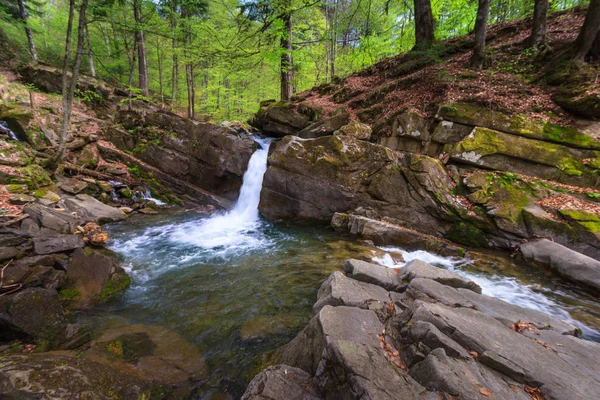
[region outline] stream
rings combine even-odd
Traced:
[[[549,313],[579,326],[587,339],[600,341],[600,305],[591,297],[548,272],[522,265],[505,256],[491,253],[479,262],[468,263],[464,260],[445,258],[422,251],[409,252],[393,247],[376,248],[365,245],[353,238],[336,234],[323,227],[311,228],[269,223],[259,216],[258,206],[268,153],[269,139],[256,139],[260,147],[251,158],[237,202],[230,212],[207,217],[193,212],[168,212],[157,215],[131,217],[127,222],[108,226],[111,237],[110,247],[123,257],[123,263],[134,282],[121,298],[96,308],[80,317],[97,329],[110,328],[134,324],[159,325],[175,331],[198,348],[208,367],[208,379],[197,383],[195,393],[198,398],[209,398],[211,394],[226,393],[238,399],[260,364],[261,355],[274,350],[292,339],[309,321],[319,285],[331,272],[343,269],[343,262],[350,258],[369,260],[394,268],[403,265],[394,262],[391,254],[401,252],[405,260],[420,259],[457,272],[473,280],[483,288],[483,293],[525,307]]]

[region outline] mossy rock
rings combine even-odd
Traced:
[[[42,187],[53,185],[52,184],[52,180],[44,169],[40,166],[36,164],[32,164],[25,167],[20,168],[17,170],[19,177],[15,177],[10,179],[11,184],[27,185],[31,191]]]
[[[573,147],[587,149],[600,149],[600,142],[596,140],[592,137],[573,128],[550,123],[543,121],[535,121],[521,115],[510,116],[500,112],[488,109],[469,103],[452,103],[440,106],[437,114],[437,118],[471,126],[478,126],[498,131],[551,142],[562,144]],[[600,113],[600,105],[598,110]]]
[[[444,235],[444,238],[453,242],[474,248],[481,247],[488,247],[487,241],[485,239],[485,233],[475,225],[467,222],[462,221],[454,225],[451,230]]]
[[[589,232],[595,234],[600,234],[600,218],[597,214],[589,212],[583,210],[573,209],[562,209],[558,212],[569,221],[577,224],[585,228]]]
[[[112,274],[110,278],[106,283],[100,295],[96,299],[98,303],[102,303],[110,300],[121,294],[129,287],[131,283],[131,279],[124,270],[120,269]]]
[[[572,90],[561,90],[553,98],[554,102],[567,111],[575,115],[587,118],[594,119],[600,118],[600,94],[591,92]]]

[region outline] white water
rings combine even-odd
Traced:
[[[419,260],[448,269],[477,283],[482,289],[482,294],[497,298],[507,302],[524,308],[536,310],[556,317],[579,327],[586,336],[597,337],[598,333],[576,320],[563,308],[550,298],[540,292],[538,288],[527,285],[513,277],[501,276],[465,271],[458,266],[465,264],[466,260],[457,258],[447,258],[421,250],[410,252],[400,248],[387,246],[380,248],[386,252],[401,253],[404,259],[405,263],[395,263],[391,255],[387,253],[381,257],[374,257],[373,261],[391,268],[400,268],[410,261]]]
[[[267,167],[268,150],[271,139],[255,139],[259,146],[249,161],[248,168],[243,177],[243,182],[238,199],[233,209],[226,213],[213,216],[199,223],[195,222],[182,224],[171,233],[170,238],[173,242],[190,244],[205,249],[213,249],[217,251],[228,252],[253,248],[261,246],[264,241],[262,235],[258,232],[261,222],[259,218],[258,207],[264,174]]]

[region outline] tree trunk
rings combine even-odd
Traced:
[[[17,0],[18,4],[19,11],[20,17],[23,22],[28,42],[29,48],[30,53],[34,61],[37,62],[38,60],[38,56],[35,47],[31,30],[28,24],[27,19],[27,14],[24,5],[23,0]]]
[[[157,35],[157,41],[156,45],[157,53],[158,71],[159,77],[159,85],[161,104],[161,106],[164,110],[164,101],[163,80],[163,76],[162,59],[160,49],[160,39]]]
[[[194,77],[193,66],[191,62],[187,62],[185,67],[186,67],[187,94],[188,98],[188,118],[193,119],[195,115],[195,98]]]
[[[600,29],[600,0],[591,0],[588,9],[584,23],[573,46],[573,60],[583,62],[586,56],[590,51],[597,35]]]
[[[142,95],[147,97],[149,96],[148,79],[148,73],[146,53],[144,32],[142,28],[142,23],[141,0],[133,0],[134,17],[136,22],[136,38],[138,53],[138,70],[139,88],[141,89]]]
[[[88,56],[89,60],[90,73],[93,78],[97,77],[96,76],[93,55],[89,33],[89,29],[86,23],[85,30],[85,34],[87,41]]]
[[[107,24],[105,21],[103,25],[103,30],[104,36],[107,52],[107,56],[109,57],[113,56],[111,54],[111,50],[108,32],[107,25]]]
[[[417,49],[426,49],[430,47],[435,38],[435,34],[434,27],[435,23],[432,12],[430,0],[414,0],[415,28],[415,40],[416,38],[415,47]]]
[[[283,18],[286,29],[286,34],[281,38],[280,45],[282,52],[280,61],[281,83],[281,91],[280,95],[282,101],[290,101],[292,94],[293,67],[292,50],[292,17],[288,9]]]
[[[71,73],[71,80],[69,83],[69,63],[71,46],[72,28],[75,4],[75,0],[70,0],[69,5],[69,12],[65,50],[65,55],[63,63],[63,69],[62,92],[63,98],[62,102],[63,108],[63,118],[59,141],[58,150],[48,164],[51,169],[55,169],[64,157],[69,126],[75,89],[77,84],[84,43],[84,31],[86,23],[86,13],[88,0],[82,0],[80,7],[79,14],[77,45],[77,51],[74,64]]]
[[[549,6],[549,0],[535,0],[534,12],[532,28],[531,34],[527,41],[527,46],[537,48],[545,44],[546,40],[547,15]]]
[[[470,61],[470,65],[475,68],[482,69],[485,61],[485,46],[487,22],[489,14],[490,0],[479,0],[475,26],[475,43],[473,53]]]
[[[171,86],[171,107],[175,107],[175,102],[178,90],[178,84],[177,80],[178,76],[178,60],[176,50],[177,45],[175,33],[175,29],[176,27],[175,22],[172,22],[171,29],[172,27],[172,39],[173,61],[172,67]]]
[[[587,55],[591,61],[600,61],[600,32],[599,30],[590,50]]]

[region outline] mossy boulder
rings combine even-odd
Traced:
[[[599,237],[600,239],[600,216],[594,213],[583,210],[575,209],[560,209],[559,214],[569,221],[579,226],[583,227],[586,231]]]
[[[87,144],[82,150],[77,160],[77,164],[81,166],[86,168],[95,169],[98,165],[100,158],[98,151],[95,144]]]
[[[580,186],[591,186],[596,184],[597,177],[593,166],[583,160],[597,160],[600,156],[600,151],[592,150],[577,149],[552,143],[526,138],[484,128],[478,127],[464,139],[451,149],[450,155],[451,159],[457,162],[466,163],[486,168],[519,173],[543,178]]]
[[[436,118],[462,124],[474,127],[477,126],[503,132],[522,136],[584,149],[600,149],[600,142],[594,138],[573,128],[550,123],[543,121],[537,121],[521,115],[510,116],[500,112],[488,109],[468,103],[453,103],[440,106]]]
[[[29,165],[33,160],[34,156],[30,148],[22,143],[18,142],[9,141],[9,142],[0,140],[0,164],[5,165],[17,167],[21,167]]]
[[[8,181],[11,185],[26,185],[30,190],[34,190],[43,187],[51,186],[53,183],[45,169],[36,164],[30,164],[28,166],[14,169],[12,173],[7,177]]]
[[[279,101],[261,107],[251,122],[252,125],[259,129],[264,133],[279,137],[294,134],[298,132],[307,126],[311,120],[310,116],[300,113],[291,103]]]
[[[338,130],[333,133],[336,135],[345,135],[354,137],[358,139],[367,141],[371,138],[372,130],[370,126],[366,124],[352,120],[347,124],[342,127]]]

